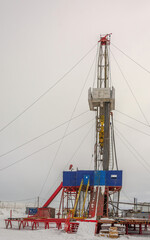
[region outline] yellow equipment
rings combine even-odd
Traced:
[[[103,147],[104,141],[104,115],[101,115],[100,118],[100,126],[99,139],[100,146]]]
[[[82,188],[83,184],[83,179],[82,179],[79,189],[78,193],[75,204],[74,208],[72,212],[72,216],[73,218],[76,210],[76,209],[79,198]]]
[[[81,218],[81,219],[86,217],[82,216],[84,215],[84,209],[87,195],[90,183],[88,179],[88,182],[86,186],[86,189],[84,198],[82,207],[81,214],[79,212],[79,216],[78,217],[74,217],[76,209],[78,203],[82,188],[83,184],[83,179],[82,179],[79,189],[75,203],[74,208],[71,212],[72,214],[72,218]]]

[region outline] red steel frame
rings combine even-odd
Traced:
[[[136,230],[138,229],[139,231],[137,232],[141,235],[143,234],[142,230],[142,226],[144,226],[144,230],[146,231],[147,230],[147,226],[150,225],[150,221],[149,220],[139,219],[132,219],[116,220],[112,220],[108,219],[108,220],[103,219],[99,220],[93,220],[87,219],[89,220],[81,219],[75,219],[77,220],[72,222],[70,218],[64,219],[62,218],[58,219],[54,218],[56,219],[5,219],[6,228],[8,228],[10,226],[11,229],[12,227],[12,222],[18,222],[18,227],[20,231],[21,228],[25,229],[27,227],[31,227],[32,230],[40,228],[39,227],[40,223],[44,223],[45,229],[49,229],[50,227],[50,223],[56,223],[56,227],[58,230],[62,229],[62,224],[64,224],[64,230],[68,233],[76,233],[78,229],[79,225],[79,222],[91,222],[95,223],[95,234],[99,234],[101,227],[102,224],[108,224],[112,226],[113,226],[116,224],[124,225],[126,230],[125,233],[126,235],[131,234],[131,235],[136,234],[137,234]],[[136,226],[138,225],[139,227]],[[132,225],[132,229],[131,227]]]
[[[43,208],[49,207],[47,206],[51,203],[61,190],[63,186],[63,182],[61,182],[61,183],[52,195],[43,206]]]
[[[147,226],[150,225],[150,220],[142,219],[135,219],[113,220],[109,220],[111,219],[106,220],[102,218],[100,219],[102,220],[81,219],[71,219],[69,215],[68,214],[68,218],[60,218],[60,214],[58,214],[58,218],[40,218],[32,216],[27,218],[14,218],[5,219],[6,228],[12,228],[12,223],[14,222],[18,222],[18,227],[19,229],[23,228],[23,229],[27,227],[27,228],[31,227],[32,230],[39,228],[41,223],[43,223],[45,228],[46,229],[47,229],[51,228],[50,223],[55,223],[58,230],[64,228],[64,230],[68,233],[76,233],[78,229],[79,225],[79,222],[95,222],[95,234],[99,234],[101,227],[102,224],[110,224],[113,226],[116,224],[124,225],[126,230],[124,234],[137,234],[136,230],[138,229],[139,234],[143,234],[142,230],[142,226],[144,226],[146,231],[147,230]],[[69,212],[69,203],[68,203],[70,195],[74,197],[75,200],[77,196],[78,187],[62,187],[62,182],[49,199],[43,206],[45,206],[55,198],[62,188],[62,193],[59,211],[59,213],[62,206],[62,213],[63,215],[64,207],[64,200],[66,197],[67,203],[67,209]],[[122,188],[120,187],[107,187],[105,191],[105,194],[107,194],[111,191],[113,195],[113,193],[120,190]],[[90,187],[89,190],[93,191],[93,187]],[[137,229],[137,225],[139,226]],[[132,228],[130,227],[133,226]]]
[[[31,230],[36,229],[38,228],[40,223],[44,223],[45,229],[50,228],[50,223],[55,223],[58,229],[62,229],[62,224],[64,224],[64,230],[69,233],[73,233],[77,232],[79,224],[77,221],[94,222],[99,222],[96,220],[85,220],[77,219],[72,222],[70,217],[69,214],[70,206],[69,202],[72,201],[75,203],[77,197],[78,189],[79,191],[79,186],[71,187],[63,187],[63,183],[61,181],[61,183],[55,191],[43,206],[44,209],[47,208],[50,203],[51,203],[61,190],[62,190],[61,200],[60,203],[58,215],[58,218],[41,218],[41,216],[37,214],[33,216],[26,218],[18,218],[12,219],[14,218],[5,219],[6,228],[10,227],[11,229],[12,227],[12,222],[18,222],[18,225],[19,229],[27,227],[31,227],[33,229]],[[105,193],[108,196],[109,191],[114,191],[112,192],[118,191],[122,188],[119,187],[106,187]],[[97,200],[94,201],[95,207],[94,205],[91,211],[91,217],[94,217],[96,208],[96,204]],[[89,187],[90,197],[90,202],[92,202],[93,187]],[[99,199],[101,200],[98,203],[99,205],[103,205],[103,199]],[[126,228],[126,233],[128,233],[128,224]],[[65,209],[68,217],[66,219],[65,211]],[[65,206],[65,199],[66,201],[66,209]],[[96,196],[96,200],[98,198],[97,194]],[[107,207],[107,214],[108,212],[108,205]],[[62,218],[60,218],[60,215],[62,215]],[[141,228],[140,226],[140,231],[142,231]],[[74,207],[73,203],[72,208]]]
[[[79,187],[63,187],[61,198],[59,207],[58,216],[59,218],[61,214],[63,218],[68,212],[69,214],[70,207],[69,209],[69,205],[72,203],[69,204],[69,202],[74,201],[75,203],[77,196],[77,194]],[[65,206],[65,199],[66,201],[66,209]],[[66,210],[66,214],[65,213]],[[73,206],[72,207],[73,209]]]
[[[109,224],[110,225],[111,223],[111,226],[115,226],[115,224],[117,224],[124,225],[125,227],[125,234],[128,235],[128,234],[132,235],[136,234],[144,235],[143,231],[142,226],[144,226],[144,230],[147,231],[147,226],[150,225],[150,221],[147,219],[132,219],[116,220],[109,220],[111,219],[105,220],[102,219],[96,222],[95,230],[95,234],[99,234],[99,233],[101,229],[101,225],[103,224],[107,224],[105,225]],[[150,233],[148,232],[146,233],[145,234],[145,235],[149,235]],[[139,230],[137,234],[137,230],[137,229]],[[137,226],[138,224],[138,228]]]
[[[26,218],[22,219],[5,219],[6,228],[8,229],[8,227],[12,228],[12,222],[18,222],[18,227],[20,231],[21,227],[23,228],[32,226],[31,227],[32,230],[39,228],[39,224],[42,223],[44,223],[45,229],[49,229],[50,227],[50,223],[56,223],[56,228],[59,229],[57,230],[62,229],[62,222],[64,225],[64,230],[69,233],[73,233],[77,232],[79,224],[80,223],[75,222],[71,222],[70,219],[55,219],[57,218],[49,219],[29,219]]]
[[[103,195],[99,193],[99,196],[96,195],[96,199],[98,199],[97,213],[96,210],[96,204],[97,200],[92,202],[94,205],[92,209],[91,206],[93,190],[93,186],[90,186],[88,191],[90,192],[90,203],[89,201],[90,206],[89,210],[89,214],[88,218],[94,217],[95,215],[100,218],[103,217],[108,217],[108,201],[105,201],[105,195],[107,199],[109,198],[109,194],[112,194],[121,190],[121,189],[120,185],[119,187],[115,186],[116,187],[111,186],[109,187],[105,187],[105,191],[104,195]],[[63,219],[68,212],[69,213],[71,203],[69,202],[73,201],[75,202],[79,188],[79,186],[73,186],[71,187],[63,187],[62,189],[62,193],[59,208],[58,215],[59,219],[61,215]],[[73,205],[72,208],[70,209],[73,209]],[[66,207],[65,205],[66,202]],[[104,208],[105,206],[105,210]],[[97,188],[98,190],[98,187]]]

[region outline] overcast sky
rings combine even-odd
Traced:
[[[96,45],[100,34],[112,33],[111,42],[116,46],[144,67],[150,71],[150,32],[149,28],[150,22],[150,0],[104,0],[54,0],[15,0],[0,0],[0,79],[1,83],[0,94],[0,130],[5,126],[35,101],[52,86],[88,52],[92,47]],[[65,138],[60,146],[59,142],[6,169],[1,169],[31,154],[58,139],[63,137],[67,124],[25,146],[0,158],[0,200],[14,200],[35,198],[41,193],[39,197],[47,199],[60,182],[63,170],[68,168],[71,162],[75,168],[84,169],[93,169],[93,163],[92,157],[94,144],[94,112],[87,112],[74,120],[70,123],[67,133],[87,123],[84,127]],[[93,86],[95,67],[94,63],[88,79],[88,74],[96,55],[96,46],[66,77],[20,117],[6,128],[0,132],[0,155],[9,151],[37,136],[69,120],[71,116],[76,116],[88,110],[88,88]],[[121,198],[125,201],[132,201],[135,196],[140,201],[150,201],[150,192],[149,187],[150,177],[150,128],[114,111],[115,127],[129,143],[128,148],[116,133],[116,144],[119,168],[123,170],[123,187]],[[142,122],[147,124],[146,119],[150,124],[150,74],[142,69],[111,45],[111,72],[112,82],[116,91],[116,109]],[[48,173],[51,168],[50,173],[42,192],[41,189]],[[124,123],[139,130],[137,131],[120,123]],[[122,72],[118,68],[113,56],[117,61]],[[144,135],[141,131],[149,135]],[[82,88],[82,94],[79,100]]]

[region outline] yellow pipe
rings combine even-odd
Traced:
[[[78,193],[75,204],[72,214],[72,216],[73,218],[76,210],[76,209],[79,198],[82,188],[83,184],[83,179],[82,179],[79,189]]]

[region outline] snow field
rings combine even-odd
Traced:
[[[9,217],[10,215],[10,210],[8,209],[0,209],[0,240],[99,240],[97,239],[105,240],[110,238],[104,237],[94,236],[95,224],[96,223],[87,223],[81,222],[79,226],[78,232],[75,234],[68,234],[61,230],[58,230],[54,228],[45,230],[46,229],[34,230],[32,232],[31,228],[30,230],[22,229],[21,230],[15,229],[6,229],[4,219]],[[126,240],[128,239],[133,240],[144,240],[142,239],[150,240],[150,237],[138,236],[122,236],[118,239],[122,240]],[[16,209],[14,210],[13,211],[13,217],[24,217],[25,215],[25,210],[23,209]]]

